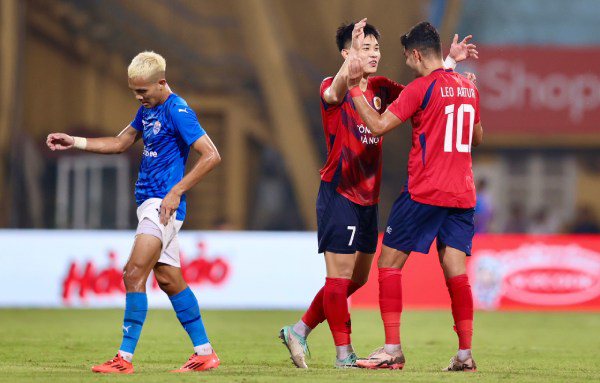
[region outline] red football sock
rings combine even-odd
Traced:
[[[473,301],[471,289],[467,274],[462,274],[446,280],[447,287],[450,294],[452,314],[455,322],[455,331],[457,332],[459,340],[459,349],[471,349],[472,338],[473,334]]]
[[[350,344],[351,324],[347,298],[349,293],[349,289],[352,282],[350,279],[336,278],[326,278],[326,282],[323,296],[324,312],[334,339],[335,346],[342,346]]]
[[[325,313],[323,305],[324,287],[319,290],[319,291],[314,298],[311,304],[308,309],[302,317],[302,321],[309,327],[313,329],[316,327],[326,319]],[[350,285],[348,292],[348,296],[350,296],[362,286],[351,280]]]
[[[350,285],[348,291],[348,297],[349,297],[361,287],[362,285],[359,284],[351,280]]]
[[[324,310],[323,306],[324,286],[318,292],[311,303],[309,307],[305,313],[302,317],[302,321],[309,327],[313,329],[319,324],[326,319]]]
[[[385,344],[400,344],[400,320],[402,309],[402,296],[401,273],[401,269],[395,268],[379,268],[379,300],[381,315],[384,324],[385,336]]]

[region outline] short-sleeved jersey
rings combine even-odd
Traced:
[[[476,203],[476,196],[472,170],[471,145],[474,125],[480,122],[479,109],[479,93],[474,84],[463,76],[450,69],[437,69],[427,76],[421,77],[408,84],[398,98],[387,109],[403,121],[412,119],[412,147],[409,154],[408,171],[408,190],[412,199],[418,202],[439,206],[461,208],[473,208]]]
[[[186,163],[191,145],[206,133],[199,123],[195,112],[189,107],[184,99],[173,93],[168,98],[163,104],[150,108],[140,107],[134,119],[130,125],[137,130],[142,132],[144,145],[135,191],[136,203],[139,205],[149,198],[164,198],[171,188],[183,178]],[[176,216],[176,220],[184,220],[186,211],[186,198],[185,193],[181,198]]]
[[[339,105],[330,105],[325,102],[323,95],[326,89],[330,87],[333,81],[331,76],[322,81],[320,89],[321,101],[321,112],[324,132],[327,145],[327,160],[320,172],[322,181],[337,183],[337,192],[357,204],[365,206],[377,204],[379,199],[382,165],[382,137],[374,137],[357,112],[349,92],[345,95],[344,99]],[[404,86],[381,76],[377,76],[368,78],[368,85],[364,95],[371,106],[379,113],[383,113],[391,102],[397,98]]]

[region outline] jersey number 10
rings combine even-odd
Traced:
[[[456,149],[458,152],[467,153],[471,151],[471,145],[473,132],[475,113],[474,107],[470,104],[461,104],[458,109],[456,119]],[[447,116],[444,145],[444,152],[452,152],[452,148],[454,120],[454,114],[455,104],[445,106],[445,113]],[[469,113],[469,138],[466,144],[462,143],[464,115],[465,113]]]

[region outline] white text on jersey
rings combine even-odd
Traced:
[[[360,139],[363,144],[378,144],[380,141],[380,137],[374,137],[371,132],[367,127],[362,124],[356,125],[358,130],[361,135]]]
[[[441,93],[441,97],[454,97],[456,93],[457,98],[458,97],[462,97],[475,98],[475,90],[471,88],[461,87],[455,87],[457,88],[449,87],[441,87],[440,89]]]
[[[147,157],[151,157],[156,158],[158,155],[159,154],[155,151],[148,150],[146,146],[145,146],[143,151],[143,155]]]

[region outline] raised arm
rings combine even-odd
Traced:
[[[388,132],[401,124],[403,122],[395,115],[388,111],[385,112],[381,115],[369,105],[358,85],[362,76],[362,67],[359,59],[352,59],[349,63],[349,73],[348,86],[350,89],[350,94],[353,100],[356,110],[371,132],[375,136],[380,136]]]
[[[468,42],[472,39],[472,35],[466,36],[462,41],[458,42],[459,35],[455,33],[450,49],[449,54],[446,58],[443,65],[447,68],[455,69],[457,63],[470,58],[474,59],[478,59],[478,52],[476,49],[476,45]]]
[[[338,72],[335,76],[330,86],[324,91],[323,96],[324,101],[329,105],[339,105],[343,100],[348,89],[347,86],[347,72],[348,60],[345,60]]]
[[[363,31],[366,24],[366,19],[363,19],[355,24],[352,34],[352,44],[349,52],[346,58],[332,82],[330,86],[323,92],[323,98],[326,103],[330,105],[339,105],[343,100],[348,90],[347,84],[348,72],[348,64],[349,60],[355,57],[362,44],[362,40],[357,39],[359,35],[364,35]]]
[[[216,147],[206,133],[192,144],[192,148],[201,155],[193,167],[183,178],[183,179],[172,188],[162,201],[160,215],[160,220],[163,225],[166,225],[171,216],[177,209],[180,203],[181,196],[199,182],[207,174],[221,162],[221,158]]]
[[[114,154],[121,153],[129,148],[141,137],[141,133],[135,129],[130,124],[115,137],[89,138],[76,137],[68,135],[64,133],[52,133],[47,136],[47,146],[52,150],[67,150],[72,148],[76,148],[90,152],[102,154]]]

